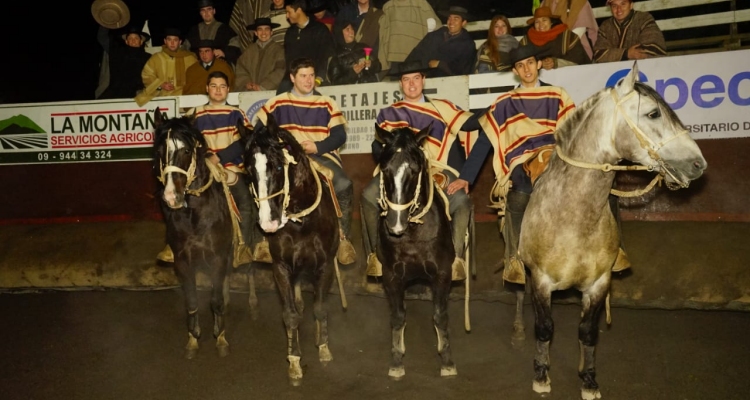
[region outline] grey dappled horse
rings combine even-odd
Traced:
[[[546,170],[536,183],[526,210],[521,229],[519,255],[531,274],[530,282],[535,319],[536,350],[533,387],[534,392],[545,393],[551,390],[549,374],[549,348],[554,329],[550,308],[552,291],[574,288],[582,293],[582,316],[579,328],[579,343],[581,352],[579,375],[583,382],[581,395],[583,399],[596,399],[601,397],[595,377],[595,347],[598,336],[598,322],[602,308],[607,304],[607,320],[609,324],[608,299],[612,267],[618,255],[620,240],[616,222],[608,205],[608,197],[615,178],[615,170],[610,169],[621,160],[629,160],[659,174],[670,189],[686,188],[691,181],[700,177],[707,165],[697,145],[675,113],[653,89],[637,81],[638,69],[635,63],[629,74],[612,88],[606,88],[585,101],[556,132],[557,146]]]

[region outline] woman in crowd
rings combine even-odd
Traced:
[[[488,31],[488,39],[479,47],[477,55],[477,63],[475,67],[475,73],[484,73],[504,71],[510,69],[509,56],[510,51],[518,47],[519,44],[517,40],[511,33],[511,28],[509,20],[504,15],[496,15],[491,21]]]
[[[336,53],[330,60],[328,72],[328,79],[333,85],[363,83],[374,82],[378,81],[377,74],[381,69],[381,64],[376,58],[366,55],[366,51],[367,45],[355,41],[355,31],[351,22],[346,22],[334,25],[334,41],[336,45]]]
[[[553,15],[550,8],[542,6],[534,12],[534,17],[528,20],[527,24],[531,25],[526,34],[520,41],[521,46],[530,43],[543,49],[541,53],[542,59],[542,67],[547,70],[567,66],[585,64],[590,64],[591,60],[582,45],[579,36],[572,32],[567,25],[562,23],[559,16]]]

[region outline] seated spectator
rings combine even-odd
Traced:
[[[315,20],[324,24],[329,30],[331,33],[334,20],[334,15],[328,9],[328,1],[324,0],[308,0],[308,9],[307,14],[314,17]]]
[[[284,47],[284,38],[286,32],[290,26],[290,24],[286,16],[286,5],[290,4],[291,0],[272,0],[270,6],[262,15],[263,17],[270,18],[272,22],[278,24],[278,28],[273,29],[272,40]]]
[[[581,37],[581,42],[590,59],[593,57],[593,48],[596,42],[598,34],[598,26],[591,6],[589,0],[543,0],[540,6],[546,6],[550,8],[555,15],[559,15],[562,22]],[[577,33],[578,28],[585,29],[584,34]]]
[[[254,24],[256,19],[262,16],[270,6],[272,0],[236,0],[231,13],[229,24],[230,28],[238,35],[234,38],[238,41],[238,47],[244,52],[254,40],[254,32],[246,30],[246,26]]]
[[[511,28],[509,20],[504,15],[496,15],[491,21],[488,31],[488,38],[479,48],[477,52],[477,61],[474,73],[484,73],[506,71],[512,68],[510,61],[510,51],[519,46],[518,40],[511,34]]]
[[[186,84],[183,90],[183,95],[198,94],[206,94],[206,84],[209,74],[215,71],[219,71],[225,74],[228,78],[228,83],[230,90],[234,81],[234,73],[231,66],[224,60],[215,56],[215,42],[208,40],[200,40],[194,46],[193,50],[198,52],[200,60],[188,68],[186,72]]]
[[[440,21],[429,3],[425,0],[389,0],[383,7],[383,16],[380,20],[379,46],[378,57],[383,69],[388,69],[394,67],[393,63],[403,62],[410,53],[425,36],[439,27]]]
[[[198,60],[194,53],[180,48],[182,42],[181,33],[178,29],[168,28],[164,30],[164,44],[161,50],[150,57],[146,63],[141,73],[141,77],[145,87],[135,98],[138,105],[143,106],[154,97],[161,96],[177,96],[182,95],[183,88],[186,82],[186,70]]]
[[[334,35],[334,41],[336,45],[336,52],[329,64],[328,75],[328,79],[333,85],[346,84],[351,84],[377,82],[378,78],[377,73],[380,73],[380,62],[371,55],[366,55],[365,49],[369,47],[355,40],[355,31],[352,23],[337,23]]]
[[[628,60],[636,60],[662,56],[666,56],[666,43],[663,35],[651,14],[647,12],[635,11],[633,7],[633,0],[608,0],[613,16],[601,23],[599,34],[594,50],[594,62],[598,63]]]
[[[548,70],[566,66],[590,64],[591,61],[581,43],[580,37],[571,31],[568,26],[562,23],[558,15],[553,15],[549,7],[539,7],[534,13],[534,17],[528,20],[526,24],[531,25],[526,34],[520,41],[520,45],[532,44],[540,48],[542,67]]]
[[[305,58],[313,59],[314,69],[319,75],[315,79],[316,87],[324,84],[329,59],[335,52],[331,33],[325,25],[311,18],[307,12],[307,0],[293,0],[286,7],[286,14],[291,26],[286,32],[284,41],[285,57],[287,64],[286,72],[276,93],[288,92],[293,86],[290,77],[291,70],[289,65],[293,60]]]
[[[234,91],[251,91],[276,90],[282,80],[286,66],[283,46],[272,40],[273,30],[279,26],[266,17],[262,17],[255,20],[254,24],[247,26],[247,31],[253,31],[257,40],[246,49],[237,61]]]
[[[107,34],[108,43],[102,43],[105,49],[109,53],[110,71],[110,81],[109,85],[99,98],[106,99],[133,98],[144,86],[141,74],[143,68],[151,55],[145,51],[144,45],[151,37],[134,26],[129,26],[126,31],[121,37],[123,41],[117,40],[112,41]]]
[[[241,52],[240,47],[230,45],[230,40],[237,35],[229,26],[220,22],[215,19],[215,12],[214,1],[210,0],[199,0],[198,5],[202,21],[190,28],[184,45],[188,48],[194,48],[194,44],[201,40],[213,40],[216,47],[214,52],[216,57],[223,58],[231,64],[235,63]]]
[[[371,58],[377,59],[379,50],[379,37],[380,25],[379,20],[384,14],[382,10],[374,7],[370,0],[357,0],[347,4],[337,13],[334,25],[334,30],[336,25],[351,23],[355,31],[355,40],[360,43],[372,48]]]
[[[469,34],[464,28],[469,18],[468,10],[459,6],[451,6],[448,11],[441,12],[441,15],[447,15],[446,25],[432,32],[428,33],[410,53],[404,62],[410,62],[428,60],[428,65],[431,69],[427,73],[427,77],[439,77],[471,74],[475,65],[476,49],[474,42]]]

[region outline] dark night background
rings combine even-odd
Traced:
[[[0,104],[94,99],[102,50],[96,39],[99,26],[92,17],[91,8],[93,0],[38,2],[23,0],[3,3],[5,13],[2,24],[5,60],[0,95]],[[192,25],[201,21],[195,5],[196,0],[124,0],[130,9],[131,23],[141,27],[148,18],[153,45],[163,44],[161,32],[165,26],[177,26],[186,31]],[[531,15],[532,0],[472,0],[461,2],[475,15],[477,20],[489,20],[495,14],[501,13],[510,17]],[[234,0],[215,0],[218,21],[228,22]],[[729,6],[725,4],[690,8],[691,13],[704,13],[710,10],[727,11]],[[652,14],[658,19],[685,15],[667,15],[675,11],[663,11]],[[607,0],[590,0],[592,7],[602,7]],[[438,4],[448,4],[448,0],[436,0],[429,3]],[[727,27],[722,27],[717,34],[726,34]],[[519,35],[524,32],[514,30],[514,34]],[[476,39],[487,35],[482,32]]]

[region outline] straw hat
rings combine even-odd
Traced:
[[[95,20],[102,26],[109,29],[117,29],[126,26],[130,20],[130,13],[126,4],[121,0],[95,0],[91,6],[92,14]]]

